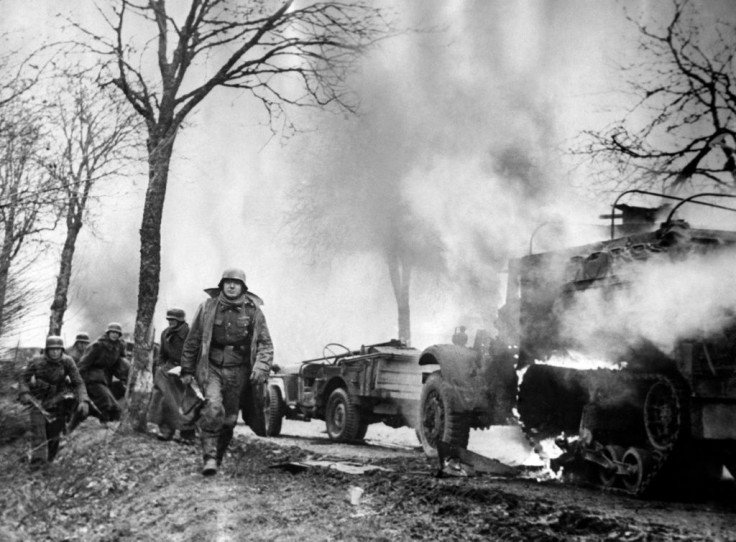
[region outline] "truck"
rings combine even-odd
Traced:
[[[421,369],[417,362],[421,351],[407,346],[401,341],[395,339],[386,342],[361,346],[357,351],[338,343],[329,343],[324,348],[322,357],[306,360],[280,368],[270,376],[264,397],[264,408],[267,436],[277,436],[281,433],[283,419],[309,421],[313,419],[324,420],[329,439],[339,442],[362,441],[370,424],[382,422],[391,427],[416,427],[418,420],[418,408],[422,382]]]
[[[471,348],[443,344],[430,346],[420,355],[419,364],[438,366],[424,381],[420,399],[418,434],[426,455],[436,458],[439,443],[466,448],[470,429],[481,429],[498,424],[516,423],[539,450],[546,441],[556,444],[560,453],[550,465],[567,478],[639,496],[677,480],[683,487],[720,477],[724,467],[736,475],[736,296],[730,296],[728,277],[736,261],[736,232],[692,227],[677,215],[685,205],[705,205],[731,211],[735,210],[712,202],[718,194],[700,194],[686,198],[633,190],[677,201],[652,210],[650,221],[613,223],[632,208],[617,202],[612,206],[610,239],[574,247],[529,254],[509,261],[506,301],[498,312],[498,336],[482,335]]]

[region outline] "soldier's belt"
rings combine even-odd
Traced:
[[[246,360],[244,355],[245,353],[245,348],[240,345],[230,345],[222,347],[211,346],[209,354],[209,362],[218,367],[229,366],[234,366],[243,365]]]

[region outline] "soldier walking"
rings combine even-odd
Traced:
[[[58,453],[61,434],[64,432],[66,419],[70,410],[75,410],[78,418],[83,419],[88,415],[88,398],[85,385],[72,358],[64,353],[64,346],[62,338],[58,336],[48,336],[43,353],[33,358],[23,371],[19,387],[19,400],[30,407],[31,441],[31,467],[36,468],[52,461]],[[70,391],[73,395],[68,397]]]
[[[182,382],[188,386],[195,376],[205,396],[205,404],[199,422],[204,466],[201,473],[205,475],[215,475],[226,450],[231,439],[240,409],[245,408],[243,417],[252,428],[261,426],[264,409],[252,407],[259,405],[273,360],[273,346],[264,315],[260,308],[262,300],[247,289],[245,272],[238,269],[228,269],[223,274],[217,288],[205,290],[211,297],[199,306],[184,345],[181,363]]]
[[[191,421],[185,421],[180,413],[180,407],[187,388],[181,381],[179,376],[168,372],[180,365],[183,346],[189,330],[184,309],[172,308],[167,311],[166,318],[169,326],[161,333],[159,354],[154,370],[154,385],[149,412],[149,421],[159,426],[159,438],[163,440],[171,440],[178,428],[181,439],[188,442],[193,442],[195,435],[195,427]]]
[[[122,412],[117,399],[111,389],[114,377],[118,378],[123,388],[127,383],[130,365],[125,356],[125,344],[122,338],[122,328],[120,324],[112,322],[108,325],[105,333],[89,346],[83,355],[79,363],[79,371],[85,383],[90,399],[94,406],[92,414],[103,422],[119,420]]]

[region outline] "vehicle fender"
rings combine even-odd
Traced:
[[[490,387],[485,360],[478,351],[468,348],[450,344],[432,345],[424,350],[419,359],[419,365],[439,365],[444,384],[453,396],[456,405],[464,411],[476,410],[487,411],[491,408],[489,404]]]
[[[268,380],[267,384],[270,386],[274,386],[280,389],[282,399],[285,401],[287,397],[286,392],[285,386],[283,378],[276,376],[271,376]]]
[[[327,380],[321,389],[317,398],[317,405],[318,409],[322,410],[326,407],[330,394],[337,388],[341,387],[346,389],[351,397],[357,397],[359,393],[359,389],[354,384],[340,376],[333,376]]]

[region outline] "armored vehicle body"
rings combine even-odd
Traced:
[[[527,435],[537,443],[553,438],[563,453],[553,464],[579,479],[638,495],[667,480],[700,481],[720,475],[724,465],[733,473],[736,468],[736,296],[731,296],[729,281],[736,263],[736,232],[694,228],[674,216],[683,199],[655,230],[612,237],[607,241],[556,251],[532,254],[510,262],[507,302],[500,312],[503,332],[492,341],[477,341],[473,349],[438,344],[423,351],[419,364],[436,363],[441,367],[426,380],[421,397],[419,434],[426,452],[434,456],[439,440],[466,447],[469,429],[505,423],[520,423]]]

